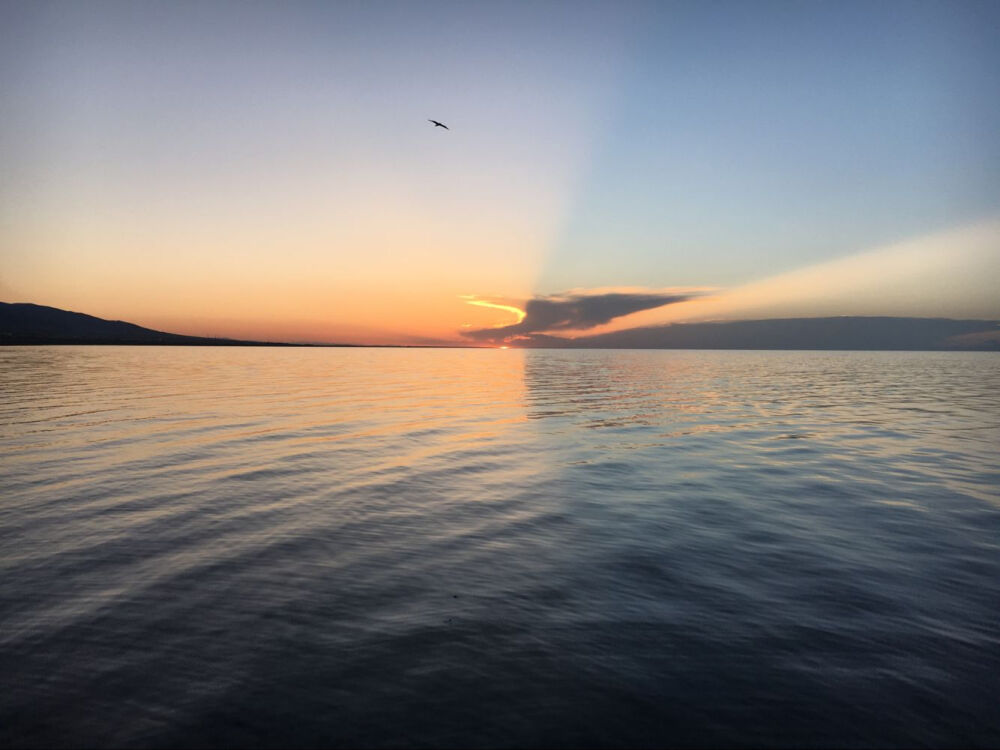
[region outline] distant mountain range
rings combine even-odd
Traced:
[[[775,319],[675,324],[635,328],[572,339],[535,334],[517,345],[532,347],[591,348],[833,350],[941,350],[1000,351],[1000,320],[961,320],[938,318],[844,316],[840,317]]]
[[[162,332],[121,321],[111,321],[89,315],[28,303],[0,303],[0,345],[21,344],[80,344],[155,345],[259,346],[264,345],[291,346],[291,344],[273,344],[266,342],[246,341],[230,339],[189,336]]]
[[[539,348],[753,349],[880,350],[939,350],[1000,351],[1000,321],[897,317],[846,317],[802,318],[675,324],[637,328],[571,339],[537,334],[518,342],[517,346]],[[189,336],[162,332],[121,321],[111,321],[88,315],[34,304],[0,302],[0,345],[51,344],[187,345],[234,346],[297,346],[290,344]]]

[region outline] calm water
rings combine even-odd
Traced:
[[[985,353],[701,352],[38,347],[0,349],[0,746],[569,745],[1000,746],[1000,356]]]

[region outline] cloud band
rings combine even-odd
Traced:
[[[535,297],[525,303],[524,316],[519,322],[506,326],[463,331],[462,335],[473,340],[496,343],[542,332],[587,330],[607,323],[617,318],[637,312],[656,308],[689,300],[695,295],[688,293],[628,292],[610,292],[595,294],[582,293]]]

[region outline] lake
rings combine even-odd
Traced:
[[[209,348],[205,347],[0,347],[0,745],[7,747],[346,746],[390,747],[635,746],[998,746],[1000,736],[1000,356],[988,353]]]

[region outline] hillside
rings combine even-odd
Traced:
[[[285,344],[180,335],[154,330],[123,321],[112,321],[81,313],[28,303],[0,303],[0,345],[45,344],[76,344],[244,346],[290,346]]]
[[[961,350],[1000,351],[1000,321],[897,317],[843,317],[773,319],[677,324],[635,328],[571,339],[538,334],[516,345],[534,347],[591,348],[715,349],[868,350]]]

